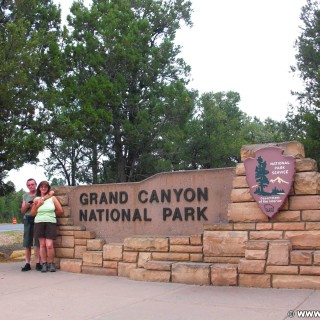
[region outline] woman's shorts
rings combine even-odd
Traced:
[[[56,223],[44,222],[34,223],[34,237],[37,238],[43,238],[55,240],[57,235],[57,228]]]

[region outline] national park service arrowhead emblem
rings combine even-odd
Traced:
[[[249,186],[251,194],[261,209],[267,216],[271,218],[278,212],[285,201],[291,189],[293,183],[295,171],[295,158],[292,156],[284,156],[282,148],[274,147],[266,147],[255,152],[255,158],[249,158],[244,161],[247,182]]]

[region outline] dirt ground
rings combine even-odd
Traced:
[[[23,231],[12,231],[8,232],[0,232],[0,261],[4,261],[8,259],[13,251],[18,250],[22,250],[23,248],[22,244],[23,236]]]

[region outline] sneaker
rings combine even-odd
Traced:
[[[56,270],[54,264],[55,263],[50,263],[49,266],[49,271],[52,272],[56,272]]]
[[[40,263],[36,263],[36,269],[37,271],[41,271],[42,269],[42,265]]]
[[[30,263],[26,263],[24,267],[22,267],[21,271],[23,271],[23,272],[31,270],[31,268]]]
[[[43,263],[42,266],[41,272],[47,272],[47,263]]]

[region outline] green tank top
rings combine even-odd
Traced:
[[[44,222],[56,223],[55,204],[54,206],[53,197],[50,198],[44,201],[44,204],[39,207],[37,213],[37,214],[35,217],[35,223]],[[39,198],[40,197],[36,198],[39,199]]]

